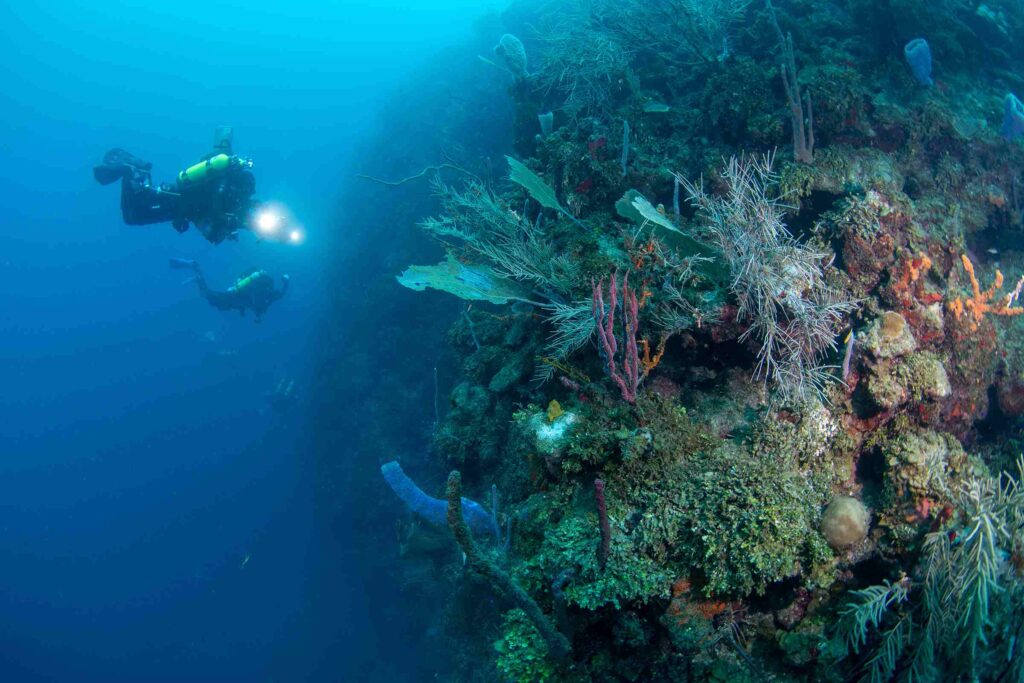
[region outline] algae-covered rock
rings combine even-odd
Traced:
[[[891,410],[905,403],[910,396],[903,377],[901,377],[890,364],[882,364],[874,367],[868,376],[865,385],[868,394],[876,406],[882,410]]]
[[[435,447],[451,465],[460,465],[468,460],[479,462],[489,461],[498,456],[505,436],[507,422],[489,418],[495,408],[492,394],[484,387],[469,381],[459,382],[449,396],[449,408],[434,433]]]
[[[917,343],[909,326],[903,316],[894,311],[886,311],[872,322],[861,337],[861,347],[879,359],[886,359],[904,355],[917,349]]]
[[[1019,375],[1007,375],[999,378],[996,386],[997,392],[997,398],[999,409],[1006,415],[1010,417],[1019,417],[1024,414],[1024,382]]]
[[[855,498],[844,496],[836,496],[830,503],[823,514],[821,524],[822,533],[833,548],[840,549],[852,546],[862,541],[866,538],[870,520],[870,515],[863,503]]]
[[[839,422],[829,409],[820,402],[813,402],[803,406],[799,413],[789,413],[786,419],[781,419],[778,414],[767,413],[754,425],[750,446],[751,453],[757,456],[784,453],[795,457],[796,462],[805,464],[818,462],[824,457],[832,441],[842,431]]]
[[[815,558],[819,508],[818,495],[792,456],[782,453],[757,457],[722,449],[708,457],[691,460],[694,472],[680,486],[679,505],[691,514],[681,538],[680,549],[702,572],[706,580],[704,591],[708,595],[762,593],[769,583],[800,574]]]
[[[876,364],[871,369],[866,381],[866,391],[877,406],[884,410],[891,410],[913,399],[917,401],[936,400],[948,397],[953,391],[943,363],[938,357],[931,353],[917,352],[902,358]]]
[[[952,478],[967,466],[967,457],[960,443],[952,435],[921,429],[903,428],[886,444],[885,455],[890,481],[898,491],[906,491],[916,498],[926,497],[941,500],[947,499],[953,489]]]
[[[515,357],[499,369],[491,379],[488,388],[492,392],[500,394],[516,386],[526,374],[527,368],[519,357]]]
[[[564,517],[558,525],[548,528],[539,553],[530,562],[540,568],[542,576],[550,576],[569,568],[574,570],[573,578],[563,590],[568,603],[587,610],[595,610],[607,606],[619,609],[632,602],[646,603],[656,598],[668,598],[672,572],[670,567],[656,562],[636,549],[635,539],[613,523],[609,557],[605,568],[601,569],[598,559],[599,528],[596,512],[592,514],[575,514]],[[614,520],[618,509],[614,508],[609,513]]]
[[[537,629],[523,610],[516,608],[506,613],[503,618],[501,637],[494,644],[494,648],[497,653],[496,667],[507,681],[552,681],[558,673],[557,663],[548,655],[546,644]]]
[[[613,632],[616,643],[622,647],[636,649],[641,647],[650,641],[652,635],[651,630],[646,623],[637,612],[631,611],[623,614],[621,618],[617,619],[613,626]]]
[[[487,390],[483,387],[467,382],[463,382],[456,386],[451,395],[452,412],[475,414],[486,413],[490,406],[490,396]]]
[[[696,679],[712,683],[754,683],[757,679],[747,663],[739,658],[734,652],[717,656],[710,660],[699,660],[695,663],[698,674],[702,678]]]
[[[1007,345],[1006,356],[1001,363],[1001,367],[996,379],[996,398],[999,409],[1008,417],[1019,417],[1024,415],[1024,349],[1018,342]],[[1013,334],[1010,338],[1017,339],[1017,335]]]
[[[785,661],[803,667],[818,662],[824,664],[833,663],[844,655],[844,648],[839,640],[828,637],[833,625],[831,621],[817,617],[804,619],[793,631],[781,631],[777,633],[777,641]],[[839,680],[830,678],[822,680]]]
[[[908,365],[909,384],[908,388],[912,396],[918,400],[929,399],[936,400],[948,397],[953,391],[945,368],[940,359],[932,354],[919,353],[911,355],[911,360]]]
[[[935,339],[943,339],[945,332],[945,322],[941,304],[937,302],[918,309],[919,325],[917,329],[923,334]]]

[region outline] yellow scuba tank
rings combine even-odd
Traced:
[[[229,289],[229,291],[239,291],[246,288],[259,279],[266,276],[266,272],[262,270],[258,270],[240,279],[233,285]]]
[[[191,185],[203,182],[217,175],[221,174],[233,165],[244,167],[252,166],[250,162],[240,158],[221,153],[187,168],[178,174],[178,185]]]

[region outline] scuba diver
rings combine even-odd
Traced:
[[[227,290],[220,291],[209,288],[197,262],[190,260],[171,258],[170,263],[171,268],[192,270],[194,274],[186,283],[194,279],[197,283],[200,293],[206,301],[219,310],[238,310],[243,317],[246,310],[252,310],[255,316],[255,322],[261,322],[262,316],[272,304],[283,297],[288,291],[290,279],[286,273],[282,278],[283,283],[281,289],[275,289],[273,278],[264,270],[256,269],[241,277]]]
[[[213,149],[197,163],[180,172],[174,184],[164,183],[153,185],[150,172],[153,165],[119,148],[108,150],[101,165],[94,167],[94,177],[103,186],[121,179],[121,209],[124,221],[127,225],[145,225],[170,221],[177,232],[184,233],[192,223],[212,243],[217,244],[226,239],[237,239],[238,230],[249,227],[254,212],[260,204],[251,198],[255,190],[255,179],[250,170],[252,161],[232,154],[232,129],[226,125],[216,129]]]

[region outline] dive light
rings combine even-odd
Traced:
[[[251,227],[260,239],[298,244],[305,240],[304,231],[293,223],[288,212],[282,205],[275,203],[261,205],[251,219]]]

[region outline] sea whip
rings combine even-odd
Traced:
[[[610,552],[611,532],[607,511],[605,495],[604,491],[605,487],[603,480],[599,479],[595,479],[594,483],[595,497],[597,505],[601,538],[600,544],[598,548],[598,563],[602,572],[605,569]]]
[[[623,120],[623,131],[622,154],[621,159],[622,177],[626,177],[627,173],[628,160],[630,151],[630,127],[628,121]]]

